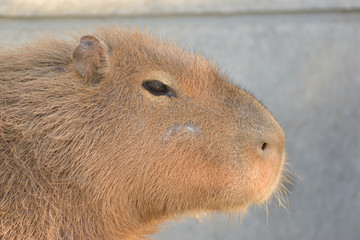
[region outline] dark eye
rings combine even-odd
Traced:
[[[142,83],[143,87],[147,90],[152,94],[156,96],[165,95],[170,96],[168,97],[175,96],[176,96],[174,90],[168,86],[157,80],[148,80]]]

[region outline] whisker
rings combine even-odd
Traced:
[[[268,201],[266,201],[265,204],[266,218],[267,227],[269,224],[269,219],[270,215],[268,207]]]

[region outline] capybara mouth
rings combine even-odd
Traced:
[[[254,203],[259,204],[261,204],[265,202],[270,198],[271,198],[276,191],[278,191],[279,187],[282,183],[281,184],[283,177],[284,179],[284,168],[284,164],[286,156],[285,151],[282,156],[278,159],[273,160],[280,163],[276,167],[275,165],[274,169],[270,170],[269,176],[264,178],[266,178],[263,185],[259,184],[260,185],[258,197],[254,198]]]

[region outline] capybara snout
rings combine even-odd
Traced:
[[[215,65],[200,55],[179,49],[172,43],[136,31],[105,28],[92,35],[76,36],[74,41],[60,41],[49,38],[18,49],[0,50],[0,239],[141,239],[143,235],[153,232],[157,223],[185,214],[192,214],[205,211],[242,211],[252,204],[265,202],[278,187],[285,157],[285,136],[283,130],[266,108],[249,93],[231,84]]]

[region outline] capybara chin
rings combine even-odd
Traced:
[[[246,209],[249,205],[266,201],[277,189],[281,178],[285,154],[285,138],[283,130],[266,108],[247,92],[229,83],[227,77],[219,72],[215,65],[205,60],[203,56],[179,49],[173,43],[129,29],[103,28],[93,35],[77,36],[72,40],[43,39],[24,47],[0,50],[0,239],[138,239],[156,230],[156,225],[166,220],[185,214],[207,211],[237,211]]]

